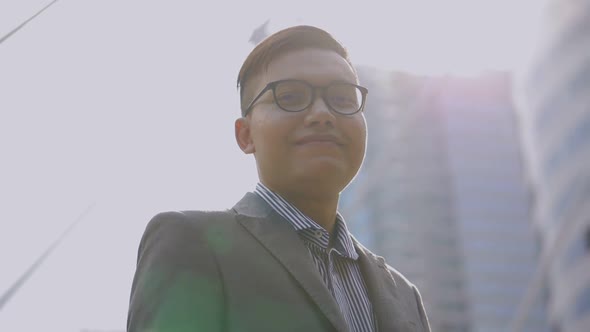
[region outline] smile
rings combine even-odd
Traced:
[[[341,146],[337,143],[332,141],[307,141],[309,142],[300,143],[296,144],[299,146],[316,147],[337,147]]]
[[[296,141],[296,145],[301,146],[315,146],[322,147],[339,146],[343,145],[341,141],[337,136],[326,134],[316,134],[314,135],[309,135],[302,138]]]

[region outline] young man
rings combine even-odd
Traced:
[[[429,325],[418,290],[400,274],[357,242],[348,232],[343,217],[337,213],[339,194],[356,175],[364,158],[367,133],[363,110],[368,90],[358,85],[358,78],[345,49],[327,32],[311,26],[297,26],[276,33],[260,43],[246,59],[238,76],[243,116],[235,121],[236,140],[242,151],[255,157],[260,181],[253,193],[249,193],[230,210],[215,212],[187,211],[158,214],[148,225],[140,245],[137,269],[133,284],[128,319],[128,331],[430,331]]]

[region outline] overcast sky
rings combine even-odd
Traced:
[[[248,42],[252,30],[269,18],[271,31],[299,23],[315,24],[334,33],[349,49],[354,63],[421,73],[473,73],[483,69],[513,69],[525,58],[539,8],[538,1],[445,1],[387,1],[387,6],[358,1],[299,1],[286,4],[275,1],[85,0],[61,0],[0,46],[0,280],[0,294],[92,203],[95,207],[0,313],[0,331],[79,331],[84,328],[123,331],[139,239],[148,220],[159,211],[185,209],[222,209],[231,207],[246,192],[254,188],[257,178],[253,159],[241,153],[234,141],[233,122],[239,113],[235,81],[240,65],[252,47]],[[51,1],[47,0],[0,0],[0,37]]]

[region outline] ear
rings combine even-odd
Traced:
[[[251,136],[249,118],[242,117],[235,120],[235,135],[237,143],[242,151],[247,154],[251,154],[255,152],[255,148]]]

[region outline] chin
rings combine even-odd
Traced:
[[[352,179],[352,176],[349,176],[348,172],[344,172],[340,169],[333,167],[315,167],[311,169],[300,169],[296,176],[294,178],[298,180],[294,181],[299,185],[307,186],[308,185],[315,189],[313,190],[318,192],[325,191],[340,193],[345,188]]]

